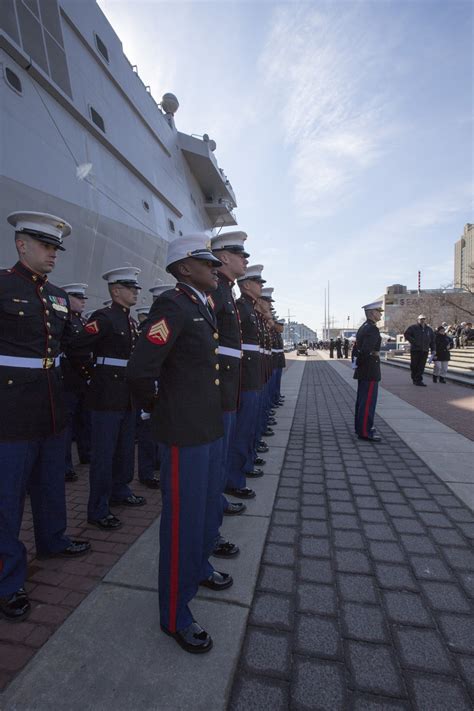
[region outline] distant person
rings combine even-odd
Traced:
[[[347,359],[348,359],[349,353],[349,340],[346,338],[344,338],[343,346],[344,358]]]
[[[414,385],[419,386],[427,386],[423,381],[423,375],[429,351],[434,353],[435,343],[435,339],[433,330],[430,326],[426,324],[426,317],[420,313],[416,323],[408,327],[404,334],[405,338],[410,344],[411,377]]]
[[[336,340],[336,344],[337,358],[340,359],[343,357],[342,350],[342,340],[339,336]]]
[[[446,382],[445,377],[447,373],[450,356],[449,352],[452,347],[452,340],[446,333],[444,326],[441,325],[437,328],[435,336],[435,350],[434,361],[433,382],[437,383],[439,378],[440,383],[445,384]]]
[[[331,338],[329,344],[330,358],[334,358],[334,353],[335,343],[333,338]]]
[[[474,340],[474,331],[473,327],[472,322],[466,322],[465,326],[461,332],[460,340],[462,349],[471,344]]]
[[[381,438],[376,432],[374,425],[374,420],[378,391],[378,383],[381,379],[380,356],[381,336],[376,324],[381,319],[382,309],[377,302],[363,306],[366,316],[366,321],[359,329],[356,337],[354,362],[356,366],[353,377],[358,381],[357,395],[355,413],[355,432],[360,439],[372,442],[380,442]]]

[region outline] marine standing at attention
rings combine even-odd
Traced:
[[[18,212],[8,215],[8,221],[15,229],[15,242],[19,259],[12,269],[0,270],[0,393],[2,412],[0,423],[0,616],[9,621],[25,620],[31,610],[24,586],[27,570],[27,553],[19,535],[26,492],[30,495],[33,518],[37,557],[63,556],[73,558],[90,551],[90,543],[71,540],[65,533],[67,523],[64,480],[66,415],[60,365],[60,353],[67,347],[71,334],[69,301],[66,292],[50,283],[47,276],[54,268],[58,250],[63,251],[62,240],[71,233],[70,225],[54,215],[31,212]]]
[[[376,323],[381,319],[382,309],[378,301],[363,307],[365,311],[366,321],[359,329],[356,336],[356,346],[357,352],[354,378],[358,380],[358,384],[355,414],[355,431],[359,438],[372,442],[378,442],[382,440],[376,432],[374,425],[374,420],[378,391],[378,383],[381,379],[380,356],[381,336]]]
[[[174,239],[168,246],[166,268],[177,280],[176,288],[164,293],[154,301],[128,366],[128,375],[135,401],[139,408],[151,412],[153,433],[160,443],[161,462],[162,513],[160,531],[159,588],[160,621],[162,631],[174,638],[183,649],[192,653],[206,653],[212,648],[212,637],[195,621],[189,606],[200,585],[221,591],[234,583],[231,576],[213,569],[208,559],[214,547],[220,506],[223,429],[219,369],[217,322],[206,293],[215,291],[218,280],[216,268],[222,264],[212,253],[208,236],[204,233],[195,233]]]

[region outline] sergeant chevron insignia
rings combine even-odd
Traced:
[[[94,335],[98,333],[99,333],[99,328],[98,321],[96,320],[94,321],[89,323],[84,327],[86,332],[87,332]]]
[[[163,345],[167,343],[169,339],[171,333],[169,327],[165,318],[159,319],[159,321],[152,325],[150,327],[147,334],[147,339],[154,344],[159,345]]]
[[[211,296],[209,294],[207,297],[207,300],[210,306],[214,311],[215,309],[215,303]]]

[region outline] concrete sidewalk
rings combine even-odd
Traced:
[[[244,635],[266,537],[304,369],[304,363],[294,361],[283,376],[282,391],[286,397],[285,404],[278,412],[275,436],[269,439],[270,451],[266,456],[265,477],[251,481],[258,498],[249,502],[247,512],[242,517],[225,517],[223,533],[242,548],[240,556],[232,561],[214,560],[216,568],[233,574],[235,582],[233,587],[219,595],[204,588],[191,605],[196,618],[212,635],[215,647],[210,654],[196,657],[185,653],[159,630],[157,583],[157,566],[159,547],[158,520],[146,531],[112,569],[102,582],[73,613],[0,697],[0,708],[6,711],[83,711],[87,709],[107,711],[206,709],[225,709]]]

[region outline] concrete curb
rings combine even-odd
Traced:
[[[10,711],[82,711],[86,708],[104,711],[151,711],[197,709],[225,710],[239,656],[259,571],[262,554],[305,365],[293,362],[283,377],[282,391],[286,396],[285,406],[278,410],[278,423],[267,460],[264,477],[252,481],[251,485],[257,492],[257,499],[249,504],[245,516],[224,518],[223,534],[242,546],[240,556],[234,561],[215,560],[218,567],[235,575],[235,585],[218,596],[211,591],[200,592],[191,606],[197,618],[212,634],[215,646],[210,654],[196,657],[185,653],[159,630],[157,587],[158,530],[160,521],[155,521],[113,568],[102,582],[73,613],[0,697],[0,708]]]

